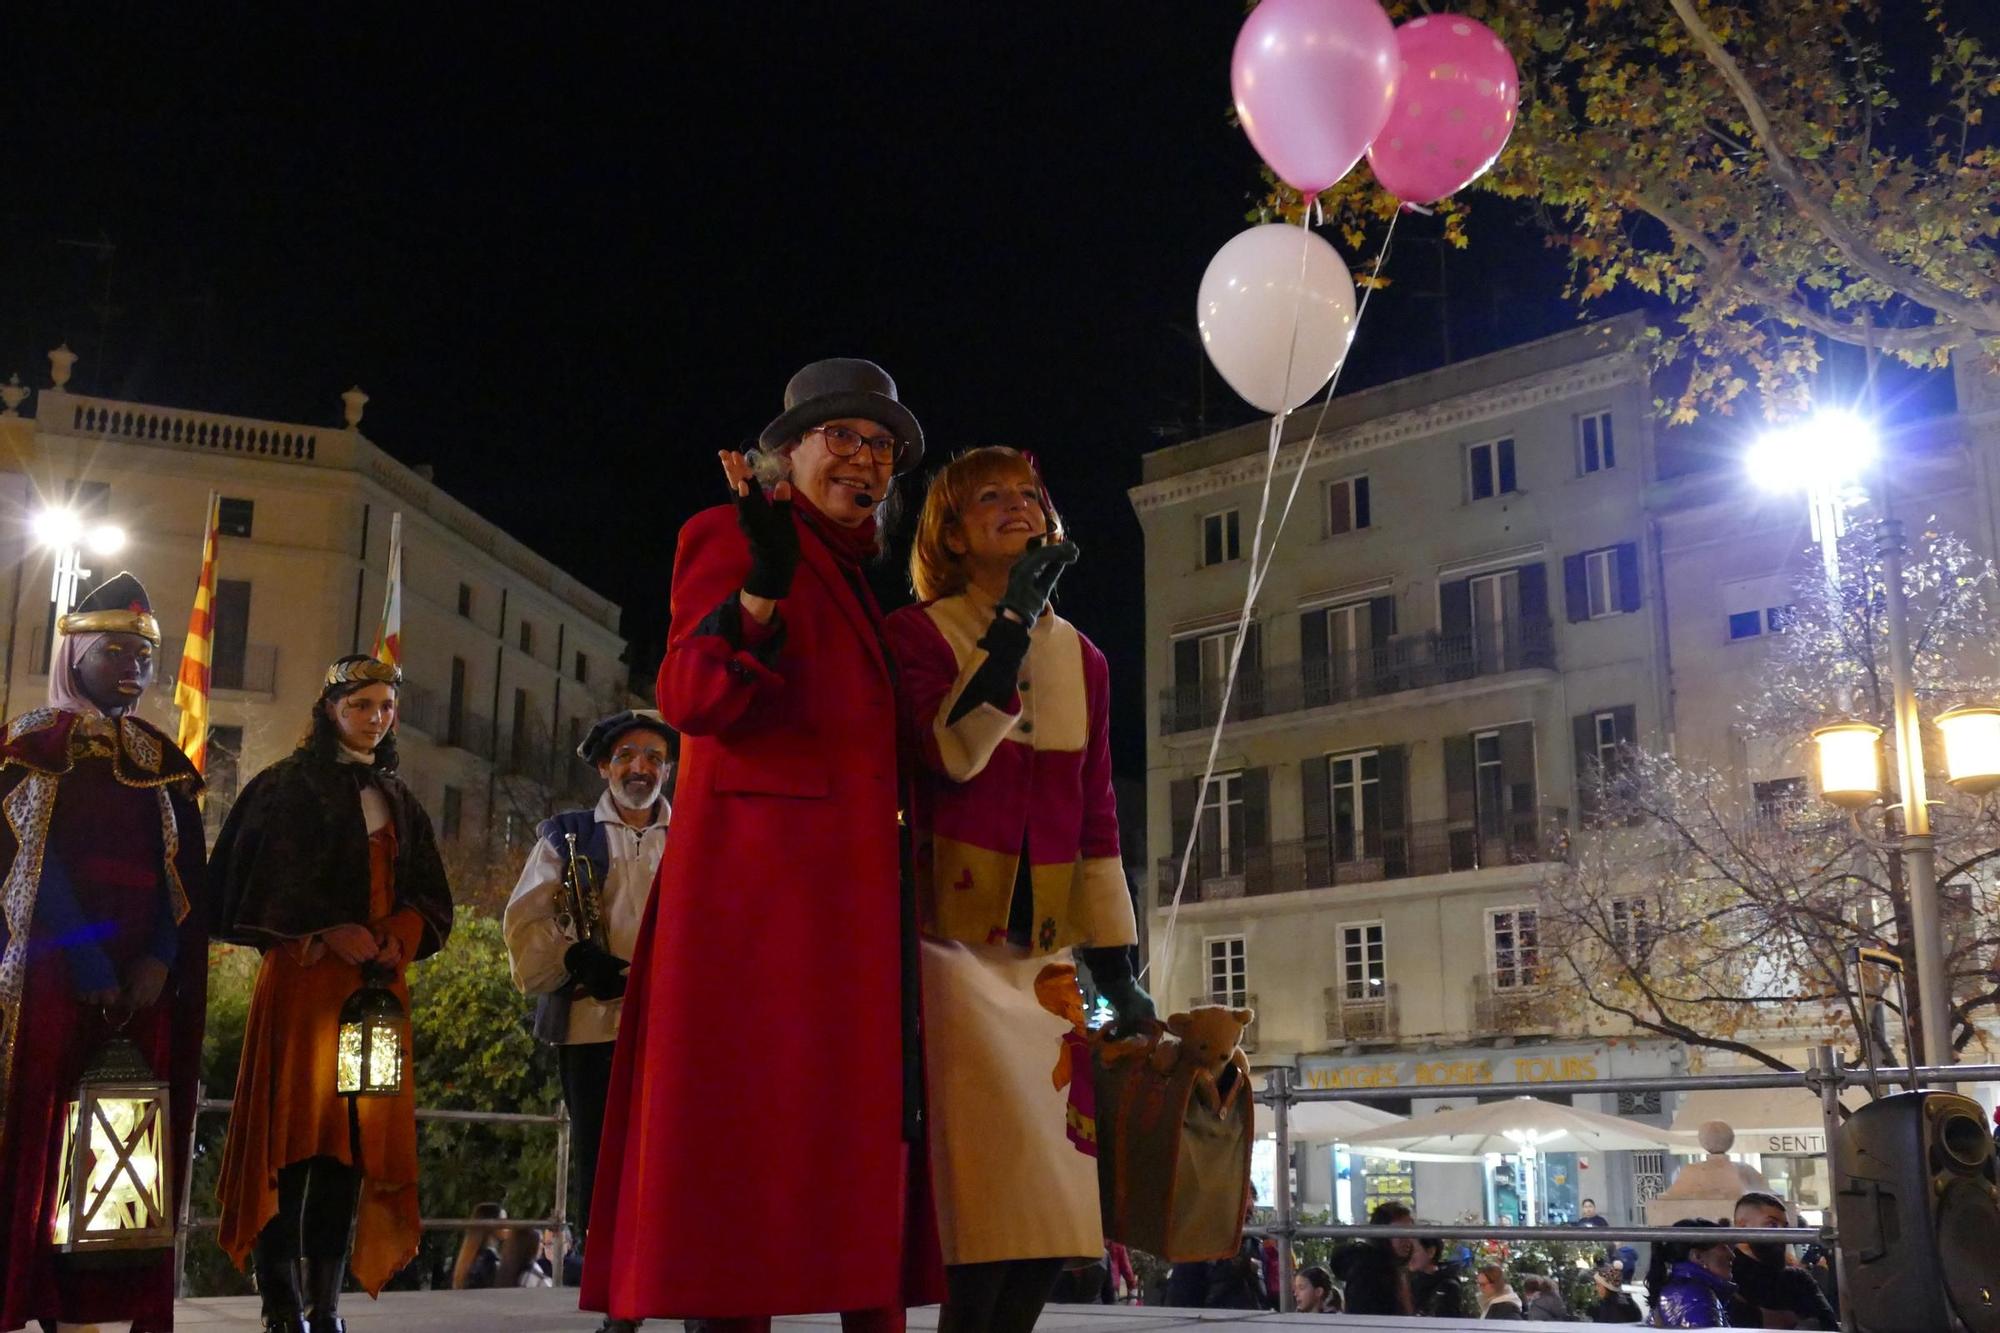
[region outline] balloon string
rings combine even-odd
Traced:
[[[1251,552],[1249,577],[1201,779],[1197,789],[1193,821],[1179,859],[1176,884],[1158,950],[1140,972],[1144,979],[1158,963],[1159,975],[1171,981],[1178,920],[1217,762],[1223,732],[1256,602],[1295,502],[1321,428],[1348,358],[1344,354],[1333,374],[1273,533],[1269,555],[1263,553],[1263,538],[1285,423],[1294,409],[1289,406],[1273,416],[1267,442],[1267,458]],[[1399,212],[1391,218],[1349,334],[1350,349],[1377,285],[1392,243]],[[1283,384],[1289,389],[1304,304],[1306,263],[1310,252],[1309,212],[1301,220],[1302,236],[1306,238],[1293,320],[1292,343]]]

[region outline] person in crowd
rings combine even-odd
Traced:
[[[1728,1242],[1704,1240],[1700,1231],[1719,1225],[1707,1219],[1693,1218],[1677,1221],[1673,1226],[1691,1231],[1688,1240],[1654,1244],[1646,1286],[1653,1327],[1672,1329],[1731,1327],[1727,1307],[1736,1290],[1731,1278],[1733,1251]]]
[[[1082,1018],[1072,948],[1117,1015],[1117,1031],[1134,1031],[1158,1015],[1132,972],[1137,920],[1122,865],[1111,779],[1109,670],[1101,651],[1048,604],[1059,579],[1076,557],[1034,463],[1014,449],[988,446],[961,454],[933,477],[918,522],[909,571],[919,603],[888,616],[887,631],[916,762],[909,819],[915,843],[933,1173],[948,1289],[940,1330],[1030,1330],[1065,1256],[1095,1254],[1103,1248],[1094,1123],[1074,1095],[1090,1082],[1088,1064],[1051,1079],[1065,1036]]]
[[[1463,1311],[1463,1267],[1458,1262],[1444,1258],[1444,1241],[1435,1237],[1422,1237],[1411,1248],[1407,1265],[1414,1314],[1427,1318],[1460,1317]]]
[[[477,1219],[494,1219],[496,1224],[469,1228],[463,1233],[459,1250],[452,1269],[451,1286],[453,1290],[486,1289],[494,1286],[501,1260],[501,1245],[504,1228],[497,1223],[506,1217],[505,1208],[497,1202],[485,1201],[475,1205],[471,1216]]]
[[[877,514],[897,477],[920,464],[924,435],[887,374],[867,360],[837,359],[809,364],[786,386],[785,409],[760,435],[758,460],[730,451],[720,458],[735,503],[699,513],[682,528],[674,561],[669,641],[657,680],[657,709],[683,737],[674,826],[632,955],[597,1174],[581,1304],[616,1319],[699,1316],[717,1333],[766,1328],[773,1315],[839,1310],[848,1330],[901,1330],[906,1305],[935,1301],[942,1283],[927,1205],[913,886],[902,877],[896,683],[879,608],[863,574],[882,543]],[[786,1260],[754,1274],[744,1266],[743,1237]],[[773,462],[787,477],[755,471]]]
[[[1482,1320],[1500,1320],[1523,1321],[1526,1317],[1520,1296],[1514,1291],[1503,1268],[1499,1264],[1487,1263],[1477,1270],[1476,1279]]]
[[[221,1247],[240,1266],[254,1262],[267,1331],[296,1333],[308,1315],[312,1333],[340,1333],[339,1298],[347,1271],[372,1297],[414,1255],[420,1238],[414,1088],[406,1029],[400,1092],[347,1098],[336,1092],[336,1041],[341,1007],[362,985],[385,985],[408,1012],[406,967],[444,947],[453,923],[452,898],[429,817],[397,773],[396,712],[401,670],[369,656],[346,656],[330,665],[298,748],[247,783],[228,814],[209,862],[214,935],[264,953],[252,997],[218,1187]]]
[[[537,839],[504,911],[503,926],[515,985],[536,997],[535,1032],[556,1046],[564,1100],[570,1116],[578,1197],[575,1215],[580,1229],[587,1230],[613,1055],[631,954],[666,844],[670,807],[664,794],[677,757],[679,738],[656,710],[624,710],[597,721],[578,748],[578,756],[597,770],[606,787],[593,807],[561,812],[540,823]],[[606,1320],[608,1333],[630,1333],[630,1321]]]
[[[1781,1243],[1748,1243],[1735,1246],[1731,1276],[1737,1290],[1729,1308],[1733,1325],[1777,1329],[1837,1329],[1838,1316],[1819,1284],[1806,1268],[1789,1263],[1787,1247]],[[1737,1227],[1784,1227],[1789,1225],[1789,1211],[1782,1199],[1765,1191],[1751,1191],[1737,1199],[1732,1217]]]
[[[1609,1220],[1599,1213],[1595,1199],[1586,1198],[1580,1201],[1579,1214],[1576,1225],[1586,1227],[1606,1227],[1610,1225]]]
[[[1589,1321],[1604,1324],[1636,1324],[1642,1322],[1644,1316],[1637,1304],[1623,1289],[1623,1271],[1617,1263],[1599,1264],[1592,1275],[1596,1299],[1589,1308]]]
[[[1526,1321],[1557,1322],[1572,1322],[1574,1318],[1556,1283],[1549,1277],[1537,1274],[1528,1274],[1523,1277],[1521,1289],[1523,1316]]]
[[[169,1081],[173,1181],[184,1192],[205,1012],[206,934],[201,778],[172,740],[134,714],[155,675],[160,632],[143,585],[123,572],[94,589],[57,622],[47,704],[10,721],[0,748],[0,794],[9,815],[0,828],[0,1178],[0,1328],[130,1320],[138,1330],[171,1328],[175,1277],[172,1249],[133,1253],[90,1268],[69,1262],[55,1250],[62,1145],[70,1101],[85,1070],[110,1040],[128,1041],[154,1076]]]
[[[1344,1286],[1345,1310],[1349,1314],[1404,1315],[1414,1314],[1414,1295],[1407,1268],[1415,1246],[1412,1240],[1400,1237],[1391,1239],[1373,1239],[1352,1243],[1333,1254],[1332,1271]],[[1378,1204],[1370,1213],[1369,1224],[1377,1226],[1408,1226],[1414,1221],[1411,1207],[1397,1200]]]
[[[1323,1266],[1313,1265],[1298,1271],[1293,1278],[1293,1295],[1296,1312],[1303,1314],[1317,1314],[1340,1313],[1344,1310],[1343,1298],[1334,1285],[1331,1274]]]
[[[1802,1263],[1819,1287],[1829,1306],[1837,1314],[1839,1307],[1836,1271],[1830,1251],[1825,1247],[1815,1244],[1807,1247],[1802,1253]]]

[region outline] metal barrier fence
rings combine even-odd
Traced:
[[[556,1239],[551,1261],[554,1286],[563,1287],[563,1269],[568,1246],[567,1224],[571,1125],[566,1105],[559,1105],[557,1111],[548,1115],[430,1108],[419,1108],[414,1112],[418,1121],[555,1127],[554,1216],[547,1218],[505,1218],[506,1226],[554,1230]],[[185,1297],[186,1241],[193,1230],[216,1230],[220,1218],[191,1218],[192,1188],[183,1191],[176,1237],[176,1291]],[[208,1098],[198,1093],[195,1115],[188,1136],[188,1161],[191,1176],[194,1146],[201,1117],[206,1114],[230,1114],[233,1110],[233,1100]],[[461,1230],[495,1226],[496,1218],[420,1218],[422,1230]]]
[[[1687,1230],[1669,1227],[1496,1226],[1491,1223],[1447,1226],[1301,1225],[1295,1222],[1290,1179],[1290,1111],[1295,1104],[1340,1101],[1374,1102],[1409,1098],[1410,1087],[1309,1089],[1293,1086],[1291,1069],[1281,1067],[1267,1072],[1265,1088],[1255,1099],[1273,1108],[1277,1168],[1274,1174],[1274,1224],[1249,1231],[1278,1239],[1280,1307],[1291,1311],[1294,1239],[1417,1239],[1442,1235],[1578,1242],[1582,1243],[1686,1241]],[[1910,1088],[2000,1081],[2000,1065],[1865,1069],[1847,1066],[1833,1046],[1815,1048],[1806,1071],[1564,1080],[1560,1094],[1791,1088],[1805,1088],[1820,1098],[1829,1156],[1838,1138],[1842,1114],[1839,1096],[1845,1087],[1901,1084]],[[1838,1239],[1838,1192],[1830,1194],[1823,1227],[1705,1228],[1700,1235],[1709,1241],[1821,1244],[1832,1254],[1838,1287],[1846,1291],[1846,1276]],[[1498,1082],[1477,1085],[1481,1097],[1548,1096],[1553,1089],[1549,1083]],[[1842,1333],[1855,1333],[1849,1303],[1842,1302]]]

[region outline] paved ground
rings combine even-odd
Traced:
[[[389,1293],[376,1303],[355,1295],[344,1300],[341,1311],[353,1333],[569,1333],[592,1333],[598,1318],[577,1312],[573,1291],[545,1290]],[[1213,1312],[1159,1308],[1066,1307],[1050,1307],[1038,1324],[1038,1333],[1146,1333],[1150,1330],[1177,1329],[1214,1333],[1233,1328],[1325,1327],[1399,1329],[1407,1333],[1415,1326],[1408,1320]],[[185,1300],[177,1306],[176,1327],[184,1333],[247,1333],[259,1326],[256,1298]],[[819,1332],[839,1325],[836,1316],[819,1316],[778,1321],[776,1329]],[[1473,1330],[1476,1321],[1439,1320],[1422,1322],[1424,1329]],[[934,1329],[935,1308],[911,1312],[911,1330]],[[679,1333],[673,1323],[648,1324],[662,1333]]]

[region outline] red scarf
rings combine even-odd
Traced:
[[[861,524],[851,527],[834,522],[808,500],[803,493],[795,489],[792,502],[795,512],[807,528],[817,536],[845,569],[857,572],[878,553],[876,516],[871,513]]]

